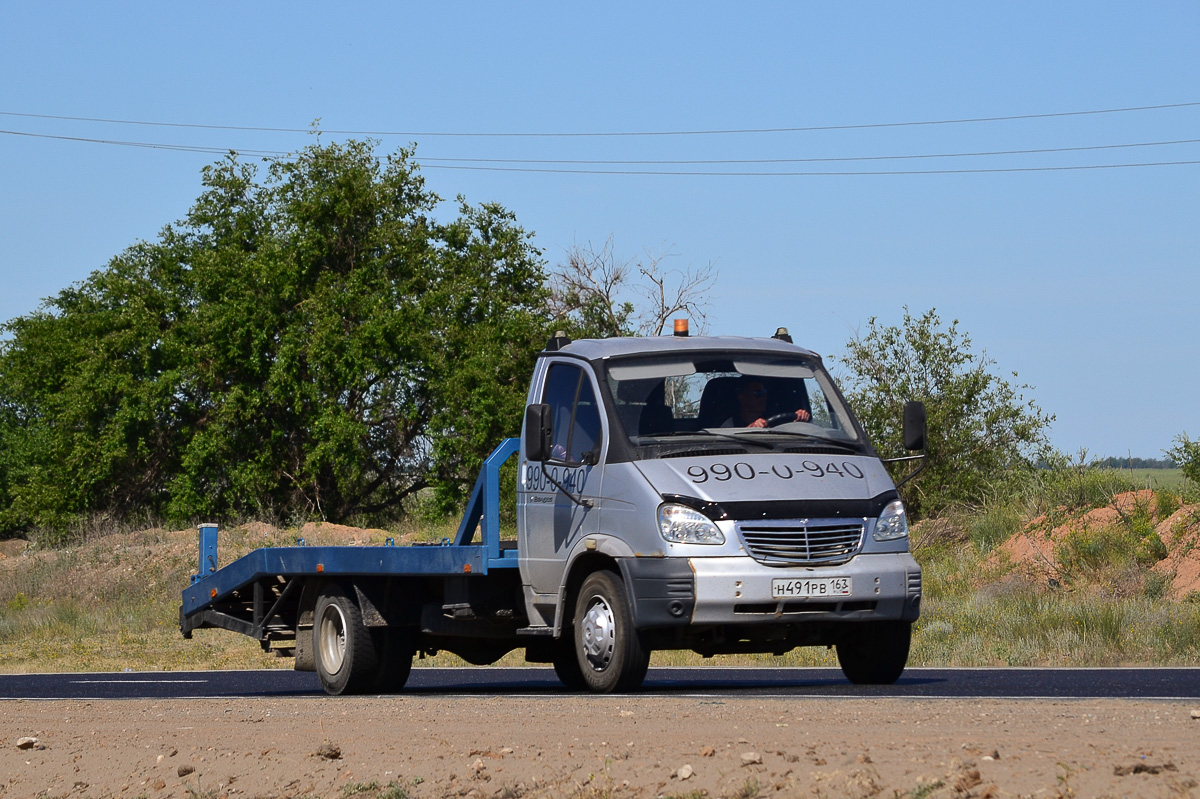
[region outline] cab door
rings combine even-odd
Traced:
[[[579,539],[598,532],[604,436],[602,419],[592,372],[577,362],[563,360],[549,363],[539,401],[551,407],[553,434],[551,457],[545,464],[524,462],[518,501],[519,519],[518,532],[521,571],[526,584],[536,594],[557,597],[570,551]]]

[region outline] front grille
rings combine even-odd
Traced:
[[[860,550],[866,519],[802,519],[793,520],[738,522],[737,530],[747,550],[755,559],[767,564],[788,565],[840,565],[850,560]]]

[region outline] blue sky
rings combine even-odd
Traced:
[[[444,137],[415,133],[589,133],[775,129],[1022,116],[1200,102],[1200,3],[810,4],[571,4],[43,3],[0,4],[0,265],[0,319],[17,317],[183,215],[200,191],[199,170],[218,155],[15,135],[28,134],[252,150],[295,151],[309,134],[160,127],[38,118],[20,114],[304,130],[318,117],[324,130],[408,132],[380,137],[383,152],[416,141],[417,159],[714,160],[851,158],[1089,147],[1200,139],[1200,107],[952,124],[765,133],[599,137]],[[452,213],[455,195],[510,207],[553,264],[574,244],[612,242],[625,258],[669,249],[676,267],[714,265],[719,277],[711,298],[713,332],[765,336],[782,324],[804,345],[834,357],[870,317],[895,325],[905,305],[957,320],[1006,377],[1015,370],[1042,408],[1057,415],[1051,443],[1069,453],[1158,457],[1180,431],[1199,435],[1200,164],[1082,170],[896,175],[728,176],[556,174],[442,169],[429,160],[423,173]],[[1200,143],[955,158],[677,167],[697,171],[876,171],[1002,169],[1200,160]]]

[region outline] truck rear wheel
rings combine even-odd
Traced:
[[[374,691],[381,693],[397,693],[404,687],[411,672],[413,657],[415,652],[412,631],[405,628],[385,627],[372,630],[378,664],[372,687]]]
[[[598,571],[584,581],[577,598],[574,619],[574,649],[583,682],[590,691],[597,693],[625,692],[637,689],[644,679],[648,668],[650,651],[643,646],[634,626],[623,582],[619,576],[607,571]]]
[[[360,693],[371,688],[377,674],[379,659],[369,629],[363,624],[362,615],[356,603],[336,584],[325,587],[317,600],[314,615],[314,659],[319,678],[326,693],[333,695]]]
[[[854,625],[856,630],[836,645],[837,656],[843,673],[853,684],[888,685],[895,683],[902,673],[907,663],[911,638],[911,621],[878,621]]]

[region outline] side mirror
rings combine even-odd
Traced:
[[[910,451],[924,450],[926,439],[926,409],[924,403],[917,401],[909,401],[904,405],[903,420],[903,432],[904,448]]]
[[[553,434],[553,422],[551,405],[546,404],[532,404],[527,407],[525,413],[525,438],[524,443],[526,460],[533,462],[544,462],[550,458]]]

